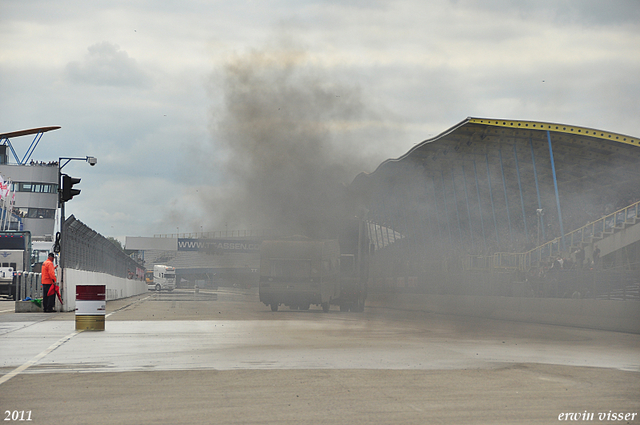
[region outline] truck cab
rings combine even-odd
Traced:
[[[157,291],[167,290],[168,291],[173,291],[176,286],[176,272],[174,267],[163,265],[154,265],[153,274],[153,279],[152,284],[148,284],[148,288]]]

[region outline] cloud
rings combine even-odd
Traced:
[[[456,7],[474,9],[481,11],[488,11],[492,13],[515,14],[525,20],[533,17],[545,19],[554,24],[561,25],[610,26],[625,24],[637,25],[640,18],[640,3],[636,0],[612,0],[608,1],[594,0],[584,0],[578,1],[566,0],[450,0],[451,4]]]
[[[121,50],[118,46],[105,41],[88,47],[88,53],[82,61],[75,61],[68,63],[65,70],[67,79],[72,81],[101,86],[143,86],[148,82],[148,78],[143,70],[140,68],[135,59],[131,58],[126,51]]]

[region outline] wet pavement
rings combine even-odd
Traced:
[[[12,313],[6,300],[0,304],[0,410],[38,408],[28,402],[39,398],[43,380],[55,383],[56,392],[68,405],[52,416],[70,423],[86,423],[77,419],[79,410],[94,423],[112,423],[82,404],[105,388],[100,397],[127,408],[118,417],[118,423],[142,423],[134,399],[122,400],[120,396],[144,382],[147,386],[136,396],[156,407],[152,413],[141,407],[157,423],[212,423],[320,423],[325,407],[335,423],[352,423],[366,417],[366,423],[424,423],[426,419],[472,423],[513,423],[518,405],[527,406],[527,414],[515,422],[528,423],[552,422],[563,409],[640,409],[640,335],[374,308],[369,308],[363,313],[341,313],[335,306],[328,314],[315,307],[308,311],[286,310],[274,312],[258,302],[256,290],[222,288],[216,291],[154,293],[108,303],[105,330],[76,332],[74,313]],[[297,391],[314,402],[282,416],[287,403],[281,398]],[[186,416],[192,422],[177,422],[172,410],[179,410],[186,393],[196,404]],[[250,404],[257,397],[259,404],[275,409],[270,416],[234,404],[241,399]],[[319,385],[325,401],[316,400],[308,388]],[[502,396],[514,403],[507,410],[500,408]],[[225,421],[209,421],[212,408]],[[225,394],[223,384],[238,398],[231,401]],[[467,410],[480,409],[483,413],[475,417]],[[159,389],[169,391],[148,400]],[[343,391],[343,399],[327,402]],[[210,397],[216,400],[214,408],[206,402]],[[89,378],[100,384],[93,389]],[[47,412],[38,410],[41,421]]]

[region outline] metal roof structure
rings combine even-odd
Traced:
[[[50,131],[60,129],[60,126],[49,126],[47,127],[42,127],[24,130],[10,132],[4,133],[0,133],[0,145],[5,145],[9,147],[17,164],[22,165],[27,163],[30,159],[44,133]],[[21,160],[17,154],[10,139],[17,137],[25,136],[28,135],[36,135]]]
[[[537,246],[542,241],[564,234],[611,209],[640,198],[640,139],[622,134],[571,125],[533,121],[478,118],[470,117],[435,137],[419,143],[399,158],[386,160],[372,173],[357,175],[350,187],[368,208],[370,219],[395,230],[418,243],[439,253],[444,250],[490,253],[499,251],[520,252],[527,246]]]

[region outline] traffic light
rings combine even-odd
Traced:
[[[71,200],[76,195],[80,194],[81,190],[79,189],[73,189],[73,185],[78,183],[82,180],[79,178],[73,178],[66,174],[62,174],[62,196],[61,201],[64,202]]]

